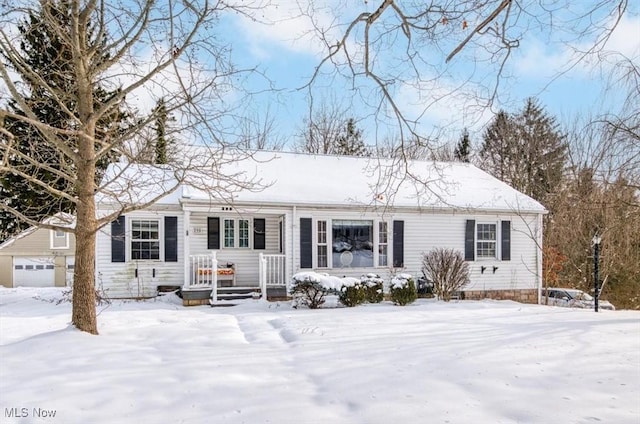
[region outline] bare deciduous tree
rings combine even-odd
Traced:
[[[434,293],[440,300],[449,301],[453,293],[460,290],[470,282],[469,264],[465,261],[461,252],[453,249],[437,248],[427,253],[423,254],[422,263],[422,268],[426,278],[433,282],[434,288]]]
[[[68,0],[49,2],[18,0],[1,5],[0,13],[0,79],[5,87],[0,87],[19,108],[21,113],[16,113],[3,106],[0,112],[0,177],[9,174],[16,175],[75,205],[76,227],[70,228],[37,222],[1,201],[0,209],[11,213],[30,224],[75,233],[76,241],[72,322],[80,330],[94,334],[98,333],[94,295],[95,243],[97,231],[121,214],[148,206],[185,183],[207,191],[214,197],[224,196],[235,190],[253,185],[254,181],[242,175],[226,175],[220,170],[225,163],[243,157],[244,152],[222,156],[221,152],[233,148],[229,140],[235,125],[225,106],[225,97],[234,87],[232,77],[243,71],[232,67],[227,47],[219,43],[212,33],[221,14],[231,12],[251,14],[260,7],[259,2],[236,3],[175,1],[166,3],[144,0],[127,2],[124,8],[120,2]],[[20,42],[16,27],[32,13],[41,14],[44,22],[58,34],[67,57],[69,73],[64,75],[72,88],[57,86],[31,68],[18,48]],[[173,115],[177,121],[165,135],[198,147],[181,149],[181,160],[165,164],[152,180],[135,164],[139,150],[156,139],[154,128],[159,112],[153,107],[160,98],[165,98],[165,113]],[[7,119],[22,121],[38,132],[33,145],[53,149],[58,167],[17,150],[18,139],[3,127]],[[65,125],[54,125],[39,117],[27,99],[33,89],[45,91],[65,117]],[[12,160],[17,155],[37,168],[50,172],[73,189],[64,191],[44,180],[11,166]],[[96,123],[121,107],[137,118],[126,126],[98,132]],[[121,161],[101,184],[96,183],[96,163],[115,152],[121,156]],[[94,90],[98,83],[115,91],[109,98],[99,101]],[[98,217],[96,207],[97,196],[111,204],[111,212]],[[57,20],[46,6],[54,3],[67,17],[63,20]]]
[[[401,140],[411,142],[419,121],[436,102],[456,92],[465,92],[463,97],[470,100],[469,106],[483,108],[492,105],[498,94],[499,85],[512,52],[533,36],[546,36],[564,46],[575,47],[575,53],[560,72],[568,71],[578,62],[603,50],[611,33],[627,10],[628,0],[580,2],[567,9],[561,0],[541,2],[450,0],[423,1],[371,0],[356,6],[346,2],[331,21],[312,7],[300,11],[309,16],[326,52],[307,87],[311,89],[320,76],[346,80],[353,90],[361,90],[368,103],[378,116],[390,117],[396,121]],[[414,100],[411,107],[419,109],[408,114],[406,98],[409,93]],[[455,72],[464,82],[454,83],[451,77]],[[469,72],[456,72],[452,66],[460,65]]]

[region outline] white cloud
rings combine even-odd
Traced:
[[[633,57],[637,58],[640,54],[640,16],[629,17],[628,14],[623,16],[605,46],[605,50],[616,52],[618,52],[630,58]]]
[[[513,63],[514,71],[518,76],[540,79],[550,79],[568,70],[572,77],[585,77],[594,70],[612,65],[612,61],[603,59],[612,55],[638,59],[640,55],[640,17],[631,17],[624,15],[612,33],[604,46],[593,54],[585,56],[583,52],[590,51],[594,46],[595,40],[591,39],[575,45],[563,44],[561,50],[553,49],[553,45],[557,46],[561,44],[545,42],[532,37],[526,43],[524,48],[517,52]]]
[[[263,59],[270,58],[275,49],[284,49],[296,53],[306,53],[318,55],[326,52],[326,48],[318,37],[316,26],[324,30],[335,31],[330,29],[334,20],[329,7],[323,7],[322,2],[314,2],[315,10],[312,15],[307,15],[307,10],[313,10],[306,4],[311,2],[292,2],[286,0],[263,8],[254,21],[245,16],[239,16],[236,23],[240,28],[240,32],[244,37],[252,54],[258,58]]]

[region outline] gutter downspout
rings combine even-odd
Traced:
[[[537,244],[536,251],[536,273],[538,293],[538,304],[541,304],[542,289],[543,279],[543,266],[542,262],[543,244],[543,215],[538,213],[538,233],[536,243]]]
[[[291,276],[295,275],[295,265],[297,262],[296,252],[295,245],[295,239],[297,224],[297,206],[293,204],[292,211],[291,239]],[[289,292],[289,277],[286,281],[286,289],[287,295]]]
[[[191,283],[190,278],[190,273],[189,269],[190,263],[190,240],[189,236],[190,220],[190,211],[186,210],[183,210],[184,214],[183,221],[184,230],[183,247],[184,269],[184,276],[183,289],[189,287]]]

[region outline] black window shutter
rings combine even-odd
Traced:
[[[404,221],[393,221],[393,267],[404,267]]]
[[[164,219],[164,230],[165,252],[165,262],[178,262],[178,240],[177,221],[177,217],[173,216],[166,216]]]
[[[511,221],[501,221],[501,252],[502,260],[506,261],[510,261],[511,246],[510,237],[510,233]]]
[[[121,214],[116,220],[111,223],[111,262],[125,262],[125,216]]]
[[[475,220],[466,220],[465,241],[465,261],[475,261]]]
[[[313,251],[312,246],[312,218],[300,218],[300,268],[312,268]]]
[[[208,217],[207,222],[207,250],[215,250],[220,249],[220,218],[216,217]]]
[[[253,222],[254,224],[254,249],[262,250],[266,249],[265,219],[261,218],[254,218]]]

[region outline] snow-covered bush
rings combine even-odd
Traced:
[[[290,291],[293,298],[293,307],[295,308],[300,305],[308,306],[311,309],[316,309],[325,303],[325,298],[328,292],[319,282],[312,278],[302,278],[297,274],[293,276]]]
[[[390,297],[394,304],[402,306],[412,303],[417,299],[417,291],[413,277],[409,274],[399,274],[392,278],[390,286]]]
[[[371,273],[361,278],[361,283],[364,288],[365,294],[365,302],[372,303],[381,303],[384,297],[383,280],[376,274]]]
[[[341,304],[348,307],[356,306],[365,302],[374,303],[380,303],[383,299],[383,281],[377,274],[369,274],[360,278],[331,276],[325,273],[307,272],[301,272],[293,275],[290,292],[293,298],[293,302],[292,306],[295,308],[301,305],[307,306],[311,309],[317,309],[325,303],[327,295],[336,294]]]
[[[349,281],[342,285],[338,296],[341,303],[345,306],[349,307],[353,307],[363,303],[366,301],[367,293],[367,287],[362,282],[355,279],[350,279]],[[347,280],[346,278],[343,280]]]
[[[450,249],[437,248],[427,253],[423,253],[423,257],[422,261],[423,267],[423,271],[426,277],[433,282],[433,292],[440,300],[449,301],[453,293],[461,289],[468,284],[470,280],[468,263],[465,261],[461,252],[456,250]]]
[[[334,294],[338,293],[344,284],[343,279],[323,273],[309,272],[301,272],[293,275],[290,292],[293,298],[293,306],[294,308],[300,305],[308,306],[311,309],[316,309],[325,303],[327,294]]]

